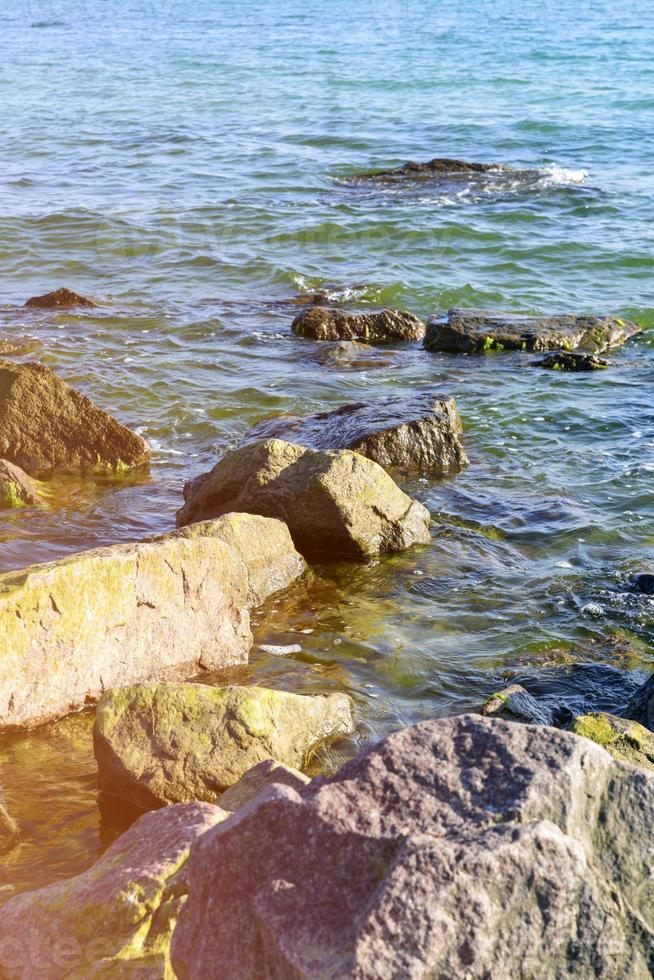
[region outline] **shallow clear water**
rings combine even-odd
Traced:
[[[617,710],[653,661],[654,602],[627,591],[629,575],[654,566],[654,332],[623,348],[608,371],[570,377],[535,369],[522,353],[461,357],[424,353],[419,347],[374,353],[360,366],[325,365],[317,346],[289,334],[297,293],[325,288],[336,303],[401,306],[424,316],[456,303],[509,309],[622,313],[654,326],[652,259],[654,114],[651,6],[641,0],[624,4],[483,2],[296,0],[181,4],[170,0],[10,0],[0,13],[0,338],[25,345],[18,358],[39,358],[148,438],[155,452],[149,475],[129,482],[59,480],[50,512],[19,511],[0,516],[0,571],[98,544],[131,539],[172,528],[184,480],[205,468],[267,413],[310,411],[398,391],[454,393],[462,415],[470,467],[451,481],[406,485],[435,515],[432,547],[362,567],[326,567],[257,614],[257,642],[302,643],[303,654],[287,659],[254,654],[238,678],[300,690],[346,689],[356,697],[360,722],[357,737],[319,761],[329,766],[370,738],[421,718],[471,708],[506,679],[517,679],[558,707],[560,719],[592,705]],[[98,811],[89,718],[84,716],[0,744],[0,780],[25,840],[0,871],[5,894],[81,870],[129,817]],[[524,172],[479,181],[374,185],[348,180],[359,172],[439,155],[506,164]],[[56,314],[17,309],[27,297],[64,284],[102,302],[99,310]]]

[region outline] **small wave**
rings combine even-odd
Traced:
[[[542,181],[544,186],[566,186],[578,184],[583,184],[589,176],[589,171],[581,169],[571,169],[554,164],[543,168],[540,172],[542,175]]]

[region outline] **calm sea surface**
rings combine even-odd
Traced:
[[[329,767],[370,739],[413,721],[476,707],[489,692],[515,679],[556,706],[561,720],[590,706],[617,710],[654,662],[654,602],[627,591],[634,570],[654,570],[654,331],[614,354],[610,370],[582,377],[535,370],[525,354],[452,357],[411,348],[373,354],[369,363],[352,367],[322,364],[316,345],[289,334],[298,293],[322,289],[344,306],[399,306],[424,316],[454,304],[526,311],[585,311],[627,315],[654,327],[654,64],[654,8],[645,0],[520,0],[331,0],[150,0],[6,0],[0,11],[0,338],[23,345],[17,359],[40,359],[150,441],[154,455],[149,477],[120,483],[59,481],[51,511],[5,512],[0,518],[0,571],[172,528],[184,480],[205,468],[268,413],[315,411],[391,393],[453,393],[462,415],[470,467],[453,480],[406,485],[435,515],[432,547],[365,566],[318,568],[314,577],[256,615],[256,642],[301,643],[303,654],[278,659],[258,653],[234,679],[306,691],[347,689],[358,703],[359,733],[316,762]],[[128,816],[98,811],[89,715],[0,743],[0,781],[25,838],[0,870],[1,896],[86,868]],[[371,187],[346,180],[357,172],[438,156],[507,164],[524,172],[489,181]],[[103,307],[74,313],[26,312],[18,308],[28,297],[62,285],[92,295]]]

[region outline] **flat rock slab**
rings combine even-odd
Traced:
[[[174,980],[169,954],[171,937],[178,915],[188,895],[186,864],[191,845],[229,815],[217,806],[199,803],[169,807],[140,817],[86,873],[12,899],[0,908],[0,973],[5,980],[86,980],[90,978],[134,978],[140,980]]]
[[[609,316],[601,317],[585,315],[535,316],[473,309],[453,308],[445,315],[429,317],[424,343],[425,349],[435,351],[473,353],[508,350],[538,351],[557,350],[571,351],[576,350],[598,353],[619,346],[631,337],[641,332],[641,328],[629,320]]]
[[[564,372],[587,372],[605,369],[609,367],[609,361],[591,354],[565,351],[558,351],[537,362],[536,366],[547,369]]]
[[[95,549],[50,563],[0,575],[0,729],[26,728],[53,720],[97,700],[106,689],[135,682],[195,676],[199,672],[247,662],[251,639],[247,606],[249,586],[247,569],[242,559],[222,540],[211,537],[186,538],[182,537]]]
[[[165,684],[157,685],[138,685],[108,692],[98,705],[94,730],[94,748],[98,766],[98,780],[101,791],[146,810],[170,803],[198,800],[214,801],[216,796],[239,781],[256,764],[272,759],[294,768],[303,768],[315,748],[327,738],[349,734],[353,731],[352,702],[346,694],[307,696],[258,687],[233,686],[224,688],[195,684]]]
[[[15,508],[38,505],[41,499],[41,493],[38,483],[27,475],[23,470],[4,459],[0,459],[0,507]]]
[[[20,364],[0,359],[0,457],[19,466],[32,476],[58,469],[69,471],[91,470],[102,471],[122,471],[148,462],[150,451],[144,439],[115,420],[86,397],[72,388],[46,367],[35,363]]]
[[[303,789],[273,786],[199,840],[189,857],[190,893],[173,937],[171,956],[178,980],[240,980],[257,977],[329,978],[366,980],[418,978],[601,977],[611,980],[648,977],[654,948],[654,857],[649,846],[654,805],[654,775],[614,761],[601,747],[567,732],[473,716],[426,722],[393,735],[341,768],[333,777],[315,779]]]
[[[389,309],[375,311],[353,312],[337,308],[314,306],[303,311],[293,320],[292,329],[295,334],[301,337],[322,341],[352,340],[374,344],[392,343],[423,340],[425,333],[425,323],[409,312]]]
[[[253,427],[242,440],[243,445],[270,438],[278,438],[316,450],[349,449],[375,461],[386,469],[391,468],[438,477],[459,473],[468,462],[461,439],[462,427],[455,401],[452,397],[426,396],[393,397],[362,404],[351,404],[332,411],[305,416],[282,416],[264,420]]]
[[[274,438],[248,445],[227,453],[205,477],[195,481],[187,488],[185,506],[178,512],[177,521],[180,527],[235,511],[243,511],[281,519],[287,524],[296,548],[305,556],[328,558],[341,557],[358,559],[398,551],[429,542],[429,514],[425,507],[402,492],[387,473],[375,462],[349,450],[315,451]]]
[[[94,308],[98,305],[88,298],[74,292],[66,288],[60,288],[54,291],[28,299],[24,305],[28,308],[52,309],[77,307],[88,308]]]
[[[576,734],[588,738],[600,745],[615,759],[654,772],[654,733],[635,721],[623,718],[604,712],[596,712],[574,718],[570,730]]]

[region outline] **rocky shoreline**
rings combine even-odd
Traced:
[[[468,465],[463,427],[453,397],[397,397],[367,404],[347,404],[330,412],[263,419],[212,468],[186,484],[174,531],[147,540],[103,547],[0,576],[0,733],[29,729],[97,704],[93,736],[100,792],[144,813],[84,875],[12,898],[0,907],[0,977],[138,976],[146,978],[501,976],[563,975],[644,976],[654,955],[650,870],[641,849],[654,803],[654,696],[651,679],[618,717],[604,713],[580,716],[560,732],[549,709],[518,685],[498,691],[475,714],[422,723],[389,736],[326,778],[302,774],[319,746],[356,730],[356,708],[345,694],[299,694],[256,686],[201,684],[207,673],[247,662],[251,645],[250,612],[304,576],[315,560],[363,562],[427,545],[439,528],[423,504],[401,489],[404,474],[435,480],[452,476]],[[54,473],[125,473],[148,465],[148,444],[42,366],[0,362],[0,503],[7,508],[48,506],[48,482]],[[607,366],[596,356],[640,333],[638,325],[614,316],[535,316],[457,309],[424,320],[401,310],[351,311],[312,304],[292,321],[291,332],[315,345],[423,345],[424,351],[467,355],[554,352],[541,366],[581,372]],[[28,301],[27,308],[94,307],[94,302],[64,289]],[[0,801],[0,855],[20,841],[20,828]]]

